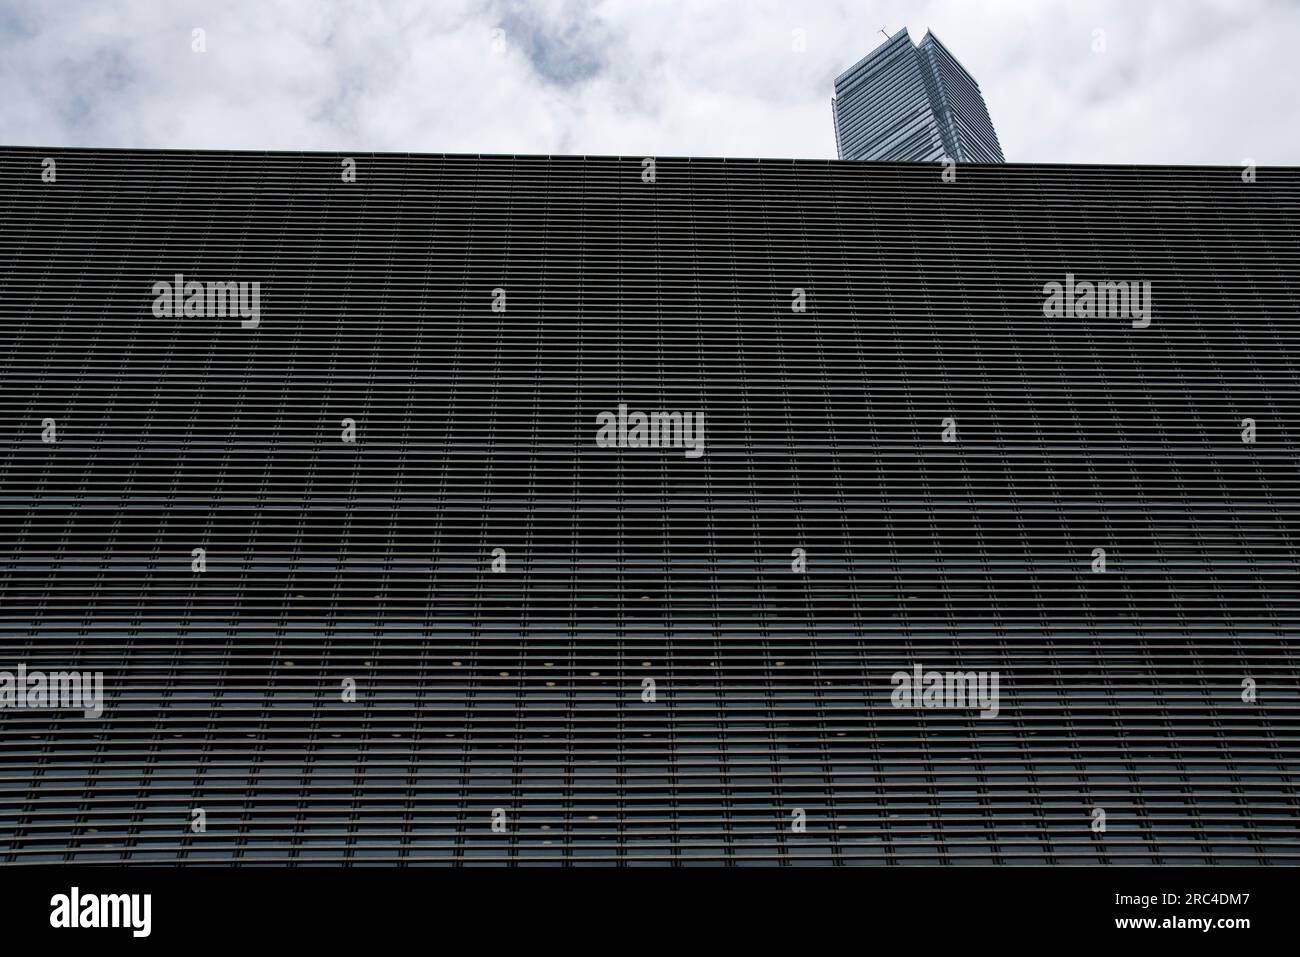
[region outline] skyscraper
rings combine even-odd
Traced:
[[[1005,162],[993,125],[976,81],[930,31],[915,47],[905,27],[836,79],[833,106],[838,158],[850,160],[936,161],[946,157],[962,162]]]

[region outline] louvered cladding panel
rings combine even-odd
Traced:
[[[641,159],[358,155],[356,184],[341,182],[340,155],[0,150],[0,669],[102,670],[108,707],[102,718],[17,708],[0,711],[0,861],[828,863],[1294,863],[1300,858],[1297,521],[1300,508],[1300,171],[1266,169],[1244,184],[1237,169],[966,165],[946,184],[938,166],[662,158],[646,184]],[[597,447],[596,415],[623,402],[635,410],[703,410],[706,453]],[[1154,321],[1043,317],[1043,285],[1066,276],[1153,283]],[[894,708],[891,675],[914,667],[999,673],[1000,713]],[[261,320],[153,317],[153,284],[178,273],[200,281],[260,281]],[[356,419],[357,444],[340,441],[342,418]],[[57,183],[41,183],[45,155],[57,160]],[[207,833],[191,832],[191,809],[206,810]],[[957,442],[941,442],[942,419],[956,418]],[[807,573],[791,571],[794,548],[807,550]],[[190,571],[196,547],[207,549],[207,572]],[[1257,442],[1242,442],[1242,419],[1257,421]]]

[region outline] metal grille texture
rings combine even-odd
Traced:
[[[0,862],[291,864],[1294,864],[1300,856],[1297,534],[1300,425],[1300,170],[1199,168],[966,165],[947,183],[938,165],[731,159],[314,154],[0,148],[0,671],[102,673],[103,715],[13,705],[0,710]],[[701,412],[704,451],[601,446],[596,417],[619,408]],[[1067,278],[1151,283],[1149,327],[1119,317],[1045,316],[1045,284]],[[914,670],[998,675],[999,709],[897,707],[894,676]],[[260,282],[260,319],[156,314],[155,283]]]

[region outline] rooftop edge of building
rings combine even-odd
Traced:
[[[909,43],[913,45],[907,27],[904,27],[898,31],[838,75],[833,82],[833,87],[838,87],[842,81],[880,55],[889,47],[899,42],[900,38],[906,38]]]
[[[918,48],[925,46],[930,41],[943,52],[971,83],[976,89],[980,89],[978,82],[949,48],[931,30],[927,29],[926,34],[918,44]]]
[[[364,157],[388,159],[501,160],[610,161],[640,164],[644,159],[653,158],[657,161],[741,164],[870,166],[877,167],[939,167],[941,162],[894,160],[843,160],[836,158],[766,156],[734,156],[645,153],[608,154],[598,153],[517,153],[330,149],[326,150],[194,148],[182,147],[103,147],[0,144],[0,161],[6,156],[35,156],[56,158],[61,154],[134,154],[138,155],[289,158],[293,157],[326,158]],[[1243,164],[1183,163],[1136,163],[1114,162],[1099,163],[1019,161],[1011,162],[959,162],[955,164],[962,169],[992,168],[1006,170],[1057,169],[1071,168],[1082,170],[1193,170],[1242,172]],[[1255,170],[1300,172],[1300,164],[1254,163]]]

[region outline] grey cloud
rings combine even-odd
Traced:
[[[10,144],[165,147],[828,157],[834,153],[829,104],[832,78],[876,45],[879,29],[934,30],[978,79],[1008,158],[1012,161],[1234,163],[1249,155],[1266,164],[1300,164],[1300,103],[1291,93],[1291,43],[1300,30],[1300,5],[1262,0],[1100,0],[1085,7],[1062,0],[1013,0],[978,7],[965,0],[861,4],[834,0],[659,0],[640,4],[615,0],[405,0],[349,4],[303,0],[231,0],[218,6],[186,0],[65,0],[47,5],[0,0],[0,139]],[[198,56],[188,49],[193,26],[209,29],[209,52]],[[507,54],[491,53],[492,28],[506,29]],[[1091,51],[1092,30],[1107,30],[1106,53]],[[794,30],[807,39],[804,50],[793,49]]]
[[[614,40],[595,3],[577,0],[547,6],[525,0],[506,0],[492,4],[491,8],[508,41],[520,48],[539,77],[551,84],[566,86],[590,80],[604,69]]]

